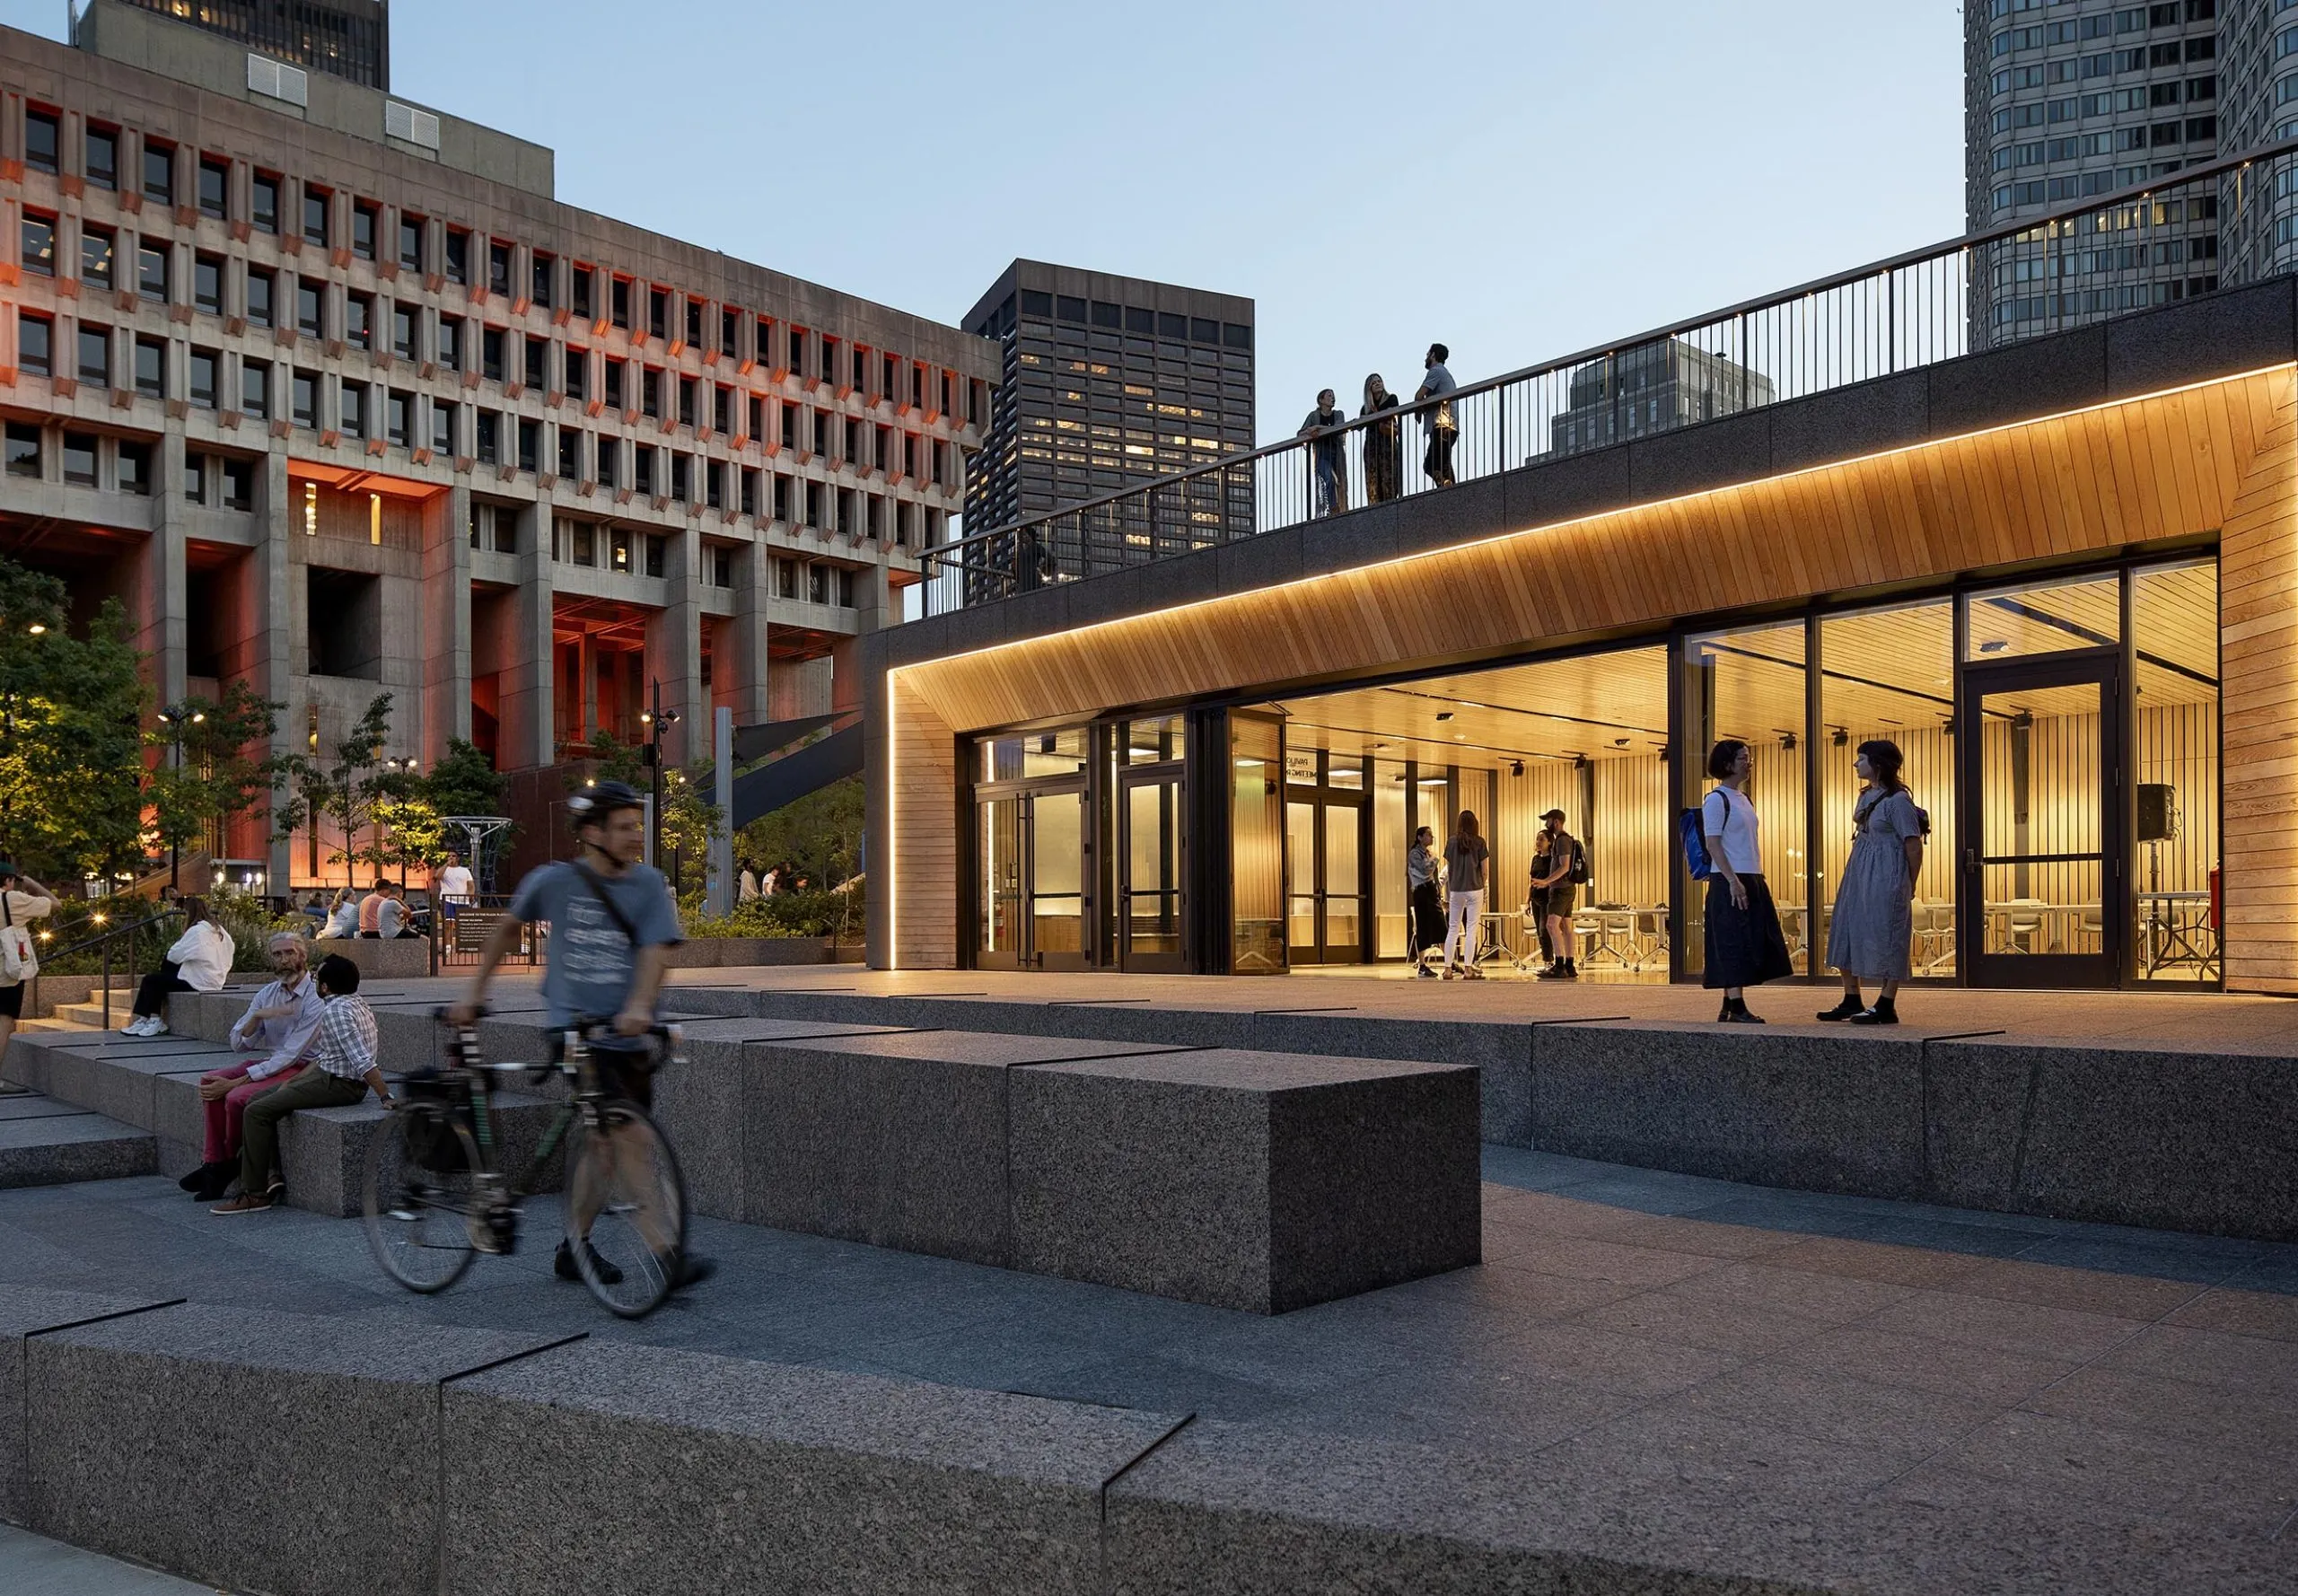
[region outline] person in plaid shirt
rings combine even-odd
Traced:
[[[285,1189],[276,1165],[277,1122],[298,1109],[355,1106],[372,1090],[386,1109],[396,1106],[377,1062],[378,1028],[371,1007],[356,994],[361,977],[357,965],[339,954],[322,960],[315,975],[323,1004],[307,1067],[299,1076],[252,1100],[244,1113],[240,1197],[210,1210],[216,1215],[238,1215],[268,1210]]]

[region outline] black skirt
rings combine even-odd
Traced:
[[[1719,874],[1708,881],[1705,921],[1705,987],[1712,989],[1751,987],[1794,974],[1793,964],[1768,888],[1762,875],[1743,873],[1739,878],[1749,901],[1744,911],[1733,906],[1729,881]]]

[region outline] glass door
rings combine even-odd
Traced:
[[[1287,934],[1290,959],[1296,963],[1351,963],[1363,961],[1368,884],[1364,874],[1363,837],[1366,809],[1361,795],[1295,788],[1286,802]]]
[[[979,801],[977,805],[978,901],[975,963],[979,968],[1017,968],[1024,955],[1025,930],[1022,912],[1023,847],[1023,800],[1016,795]]]
[[[1965,667],[1959,730],[1963,773],[1961,890],[1969,979],[1980,987],[2114,987],[2121,975],[2126,891],[2125,853],[2118,796],[2121,759],[2119,657],[2102,651]]]
[[[1364,811],[1363,803],[1328,798],[1322,806],[1322,821],[1320,960],[1327,963],[1360,962],[1363,958],[1365,890],[1361,845]]]
[[[1085,967],[1084,795],[1082,792],[1039,792],[1029,796],[1029,874],[1031,957],[1036,968],[1073,969]]]
[[[1159,767],[1139,771],[1128,770],[1120,778],[1118,905],[1121,966],[1127,970],[1183,972],[1187,968],[1182,936],[1185,871],[1183,851],[1184,787],[1177,767]]]
[[[1318,925],[1317,805],[1311,799],[1292,798],[1285,804],[1286,931],[1289,963],[1320,962]]]

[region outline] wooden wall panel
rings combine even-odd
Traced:
[[[960,926],[957,896],[960,853],[956,827],[956,741],[952,729],[914,691],[905,673],[895,673],[889,680],[892,746],[888,784],[896,898],[890,948],[897,969],[951,969],[957,965]]]
[[[2285,372],[2249,385],[2247,417],[2261,443],[2225,522],[2221,547],[2223,793],[2223,901],[2226,983],[2230,989],[2298,993],[2298,850],[2293,847],[2294,823],[2298,823],[2298,541],[2294,540],[2292,496],[2298,481],[2293,468],[2294,394],[2292,376]]]

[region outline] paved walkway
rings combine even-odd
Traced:
[[[6,1524],[0,1524],[0,1596],[209,1596],[215,1588],[193,1583],[32,1534]]]
[[[2151,1558],[2189,1591],[2285,1590],[2298,1578],[2298,1249],[1757,1188],[1493,1147],[1487,1153],[1486,1265],[1273,1320],[729,1223],[701,1223],[697,1244],[724,1260],[724,1275],[644,1323],[619,1324],[548,1274],[551,1205],[537,1203],[518,1256],[479,1260],[464,1284],[435,1300],[409,1297],[381,1279],[356,1223],[289,1211],[219,1220],[157,1178],[0,1193],[0,1286],[13,1282],[285,1310],[566,1331],[1232,1420],[1322,1446],[1377,1442],[1461,1462],[1481,1457],[1609,1482],[1631,1475],[1639,1513],[1712,1512],[1719,1490],[1790,1516],[1905,1506],[2016,1508],[2111,1558]],[[2004,1590],[2068,1589],[2005,1567]]]

